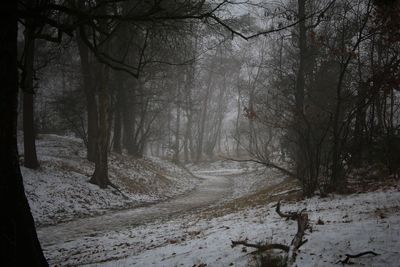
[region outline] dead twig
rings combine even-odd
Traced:
[[[366,255],[370,254],[374,256],[376,256],[381,255],[373,251],[367,251],[356,254],[345,254],[346,258],[343,260],[339,260],[335,263],[337,264],[340,263],[344,265],[347,264],[351,264],[350,259],[353,258],[357,258]]]

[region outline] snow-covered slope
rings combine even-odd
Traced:
[[[187,214],[175,217],[167,221],[157,221],[120,231],[112,231],[100,235],[74,240],[64,244],[45,247],[45,253],[51,263],[59,265],[78,265],[91,263],[91,266],[241,266],[254,266],[252,248],[231,247],[231,240],[247,240],[252,243],[265,242],[289,244],[297,230],[296,221],[285,221],[276,214],[273,202],[263,205],[250,208],[213,218],[199,214]],[[370,255],[351,260],[358,266],[399,266],[400,252],[400,185],[395,186],[372,192],[348,195],[334,195],[328,198],[316,197],[298,202],[282,202],[282,211],[298,211],[306,207],[308,212],[312,231],[307,230],[305,238],[309,240],[301,247],[294,266],[314,267],[339,266],[335,263],[347,253],[354,254],[370,250],[380,254],[374,257]]]
[[[94,170],[94,164],[85,159],[86,152],[83,142],[79,139],[54,135],[41,135],[37,141],[37,151],[41,167],[37,170],[33,170],[21,167],[24,180],[25,190],[28,197],[33,215],[37,224],[53,224],[58,222],[70,220],[74,218],[99,214],[111,209],[120,209],[158,201],[183,193],[194,188],[198,181],[186,170],[170,162],[154,158],[135,159],[115,154],[110,154],[109,165],[109,173],[111,181],[122,191],[120,192],[112,188],[102,189],[88,182]],[[23,146],[20,146],[21,155],[23,155]]]
[[[222,177],[226,180],[230,179],[229,185],[232,195],[210,207],[189,212],[180,211],[167,216],[155,217],[150,220],[136,224],[128,222],[126,227],[100,231],[95,234],[70,236],[61,242],[44,242],[44,252],[51,265],[64,266],[86,265],[97,266],[253,266],[252,248],[231,247],[231,240],[247,240],[252,243],[264,242],[289,244],[297,230],[296,222],[283,220],[276,214],[274,205],[278,199],[283,199],[282,211],[298,211],[306,207],[312,231],[307,230],[305,238],[309,241],[300,248],[295,262],[296,266],[339,266],[335,263],[347,253],[354,254],[366,251],[375,251],[379,256],[368,255],[352,260],[356,266],[398,266],[400,256],[400,181],[392,179],[366,192],[344,195],[332,195],[326,198],[315,197],[310,199],[294,201],[296,194],[286,196],[298,186],[283,177],[248,164],[213,162],[188,167],[198,176]],[[38,149],[41,168],[35,171],[22,168],[27,193],[35,219],[42,224],[68,220],[81,216],[99,214],[111,209],[118,209],[161,200],[185,192],[199,183],[189,172],[167,161],[154,158],[135,160],[119,155],[110,155],[110,178],[126,196],[111,188],[102,190],[88,182],[94,166],[85,159],[85,149],[80,140],[46,134],[38,140]],[[47,228],[56,231],[65,224],[38,228],[39,237],[43,237]],[[115,216],[123,221],[125,217]],[[271,190],[259,190],[266,187]]]

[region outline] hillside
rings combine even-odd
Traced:
[[[113,209],[122,209],[152,203],[185,193],[194,188],[199,180],[186,170],[168,161],[155,158],[134,159],[128,156],[111,153],[109,160],[109,170],[110,180],[120,189],[118,190],[110,187],[104,190],[88,182],[94,170],[94,165],[85,158],[86,154],[83,142],[79,139],[54,135],[40,135],[37,141],[37,149],[40,167],[37,171],[22,167],[21,169],[24,179],[25,190],[30,203],[31,209],[37,225],[53,224],[81,217],[97,215]],[[21,161],[23,161],[23,146],[20,146]]]

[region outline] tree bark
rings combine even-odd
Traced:
[[[306,16],[305,13],[305,4],[306,0],[298,0],[298,16],[300,21],[299,24],[299,35],[298,39],[299,47],[299,66],[296,78],[295,105],[295,117],[294,130],[297,134],[297,148],[295,154],[296,168],[297,176],[307,188],[305,178],[305,168],[306,164],[304,161],[304,154],[305,150],[304,139],[303,118],[304,114],[305,71],[306,62],[306,54],[307,44],[306,40],[307,36],[305,21]],[[306,196],[310,193],[306,192]],[[309,191],[305,187],[306,191]]]
[[[97,185],[101,188],[105,188],[111,184],[109,180],[108,173],[108,133],[109,125],[108,127],[109,119],[109,104],[108,81],[108,67],[104,65],[99,65],[101,81],[99,84],[98,109],[99,120],[98,121],[98,130],[97,139],[96,146],[97,144],[95,163],[95,170],[90,182]]]
[[[305,69],[306,51],[307,47],[306,38],[306,34],[305,17],[306,19],[305,10],[305,0],[298,0],[298,15],[300,20],[299,25],[299,47],[300,53],[299,68],[297,73],[295,101],[296,101],[296,111],[298,116],[302,116],[303,112],[304,102],[305,78]]]
[[[189,140],[191,137],[191,123],[192,125],[191,119],[191,115],[188,113],[191,111],[188,111],[187,116],[187,120],[185,132],[183,147],[184,145],[184,162],[187,163],[190,161],[189,152]]]
[[[36,232],[34,222],[25,193],[19,165],[19,158],[17,148],[17,117],[18,95],[17,47],[17,1],[6,0],[1,2],[0,9],[8,11],[3,13],[2,23],[0,25],[0,53],[2,56],[0,62],[0,75],[2,90],[0,97],[0,120],[1,124],[0,131],[0,206],[1,211],[4,215],[0,221],[0,227],[1,231],[0,240],[0,249],[2,253],[1,261],[4,266],[48,266],[47,262],[43,254]]]
[[[175,163],[179,163],[180,142],[180,130],[181,110],[181,103],[180,105],[181,99],[181,95],[180,89],[181,81],[181,77],[179,77],[177,83],[176,81],[177,95],[176,112],[176,116],[175,135],[174,154],[174,158],[173,159]]]
[[[353,137],[353,149],[352,162],[354,166],[359,167],[365,151],[364,146],[365,140],[364,142],[365,137],[363,133],[365,127],[366,115],[366,106],[365,108],[366,92],[365,86],[362,82],[362,65],[360,56],[358,56],[358,73],[359,85],[357,89],[357,102],[355,119],[355,123]],[[359,53],[360,55],[360,49],[358,49]]]
[[[202,159],[203,153],[204,140],[204,136],[206,124],[208,105],[211,92],[212,83],[213,79],[213,74],[215,62],[215,59],[212,59],[211,67],[210,67],[209,71],[207,84],[206,93],[202,102],[202,107],[200,123],[199,128],[199,133],[197,145],[196,162],[198,162]],[[215,57],[217,55],[218,51],[215,53]]]
[[[241,134],[240,131],[240,118],[242,114],[241,111],[241,92],[240,87],[238,81],[237,84],[237,94],[238,92],[237,101],[237,112],[235,124],[235,135],[236,149],[235,147],[236,152],[236,156],[239,157],[240,153]]]
[[[113,147],[113,151],[119,154],[121,154],[122,150],[121,145],[121,135],[122,131],[121,126],[122,128],[121,119],[121,107],[120,94],[119,90],[121,90],[121,88],[118,88],[117,97],[117,101],[115,107],[114,128]]]
[[[35,27],[31,19],[26,19],[25,32],[24,36],[25,40],[24,55],[24,65],[22,85],[23,97],[23,121],[24,143],[24,166],[28,168],[35,169],[39,167],[39,163],[37,157],[35,141],[34,111],[34,88],[33,84],[34,76],[34,62],[35,44],[34,33]]]
[[[124,94],[122,107],[123,109],[122,113],[123,131],[123,146],[130,154],[131,148],[133,145],[133,134],[134,130],[133,127],[134,123],[132,118],[132,114],[131,108],[132,110],[132,104],[131,106],[130,101],[132,101],[133,96],[130,94],[132,94],[131,90],[135,90],[133,88],[129,88],[129,92],[128,93],[127,91],[125,96]]]
[[[137,123],[137,118],[140,117],[136,115],[139,110],[139,106],[138,102],[142,102],[140,101],[137,96],[142,94],[140,87],[139,81],[135,78],[129,77],[129,86],[125,89],[123,98],[123,110],[122,114],[123,126],[123,144],[129,155],[136,157],[141,157],[140,149],[137,142],[139,138],[140,130],[140,126],[136,124],[141,124],[142,122]]]
[[[96,154],[96,143],[98,128],[98,118],[96,96],[96,89],[92,80],[94,75],[91,70],[93,68],[93,64],[91,64],[89,50],[86,45],[82,42],[84,28],[80,28],[77,34],[77,41],[80,58],[81,66],[81,71],[83,78],[83,82],[82,84],[85,94],[87,110],[87,159],[92,162],[95,162]]]
[[[194,105],[192,97],[192,91],[194,84],[194,77],[195,67],[193,63],[186,68],[186,72],[185,87],[184,86],[185,94],[185,103],[184,103],[186,118],[187,116],[187,121],[185,130],[184,143],[184,160],[187,164],[189,161],[194,159],[193,136],[192,137],[193,115],[193,105]]]

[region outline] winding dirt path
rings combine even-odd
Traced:
[[[43,227],[38,229],[38,235],[42,245],[46,247],[51,245],[60,244],[85,237],[91,237],[102,234],[109,231],[132,228],[152,220],[166,218],[173,215],[183,213],[210,206],[230,196],[233,184],[231,179],[227,178],[223,173],[216,172],[198,173],[202,181],[195,189],[186,194],[170,200],[144,207],[137,208],[109,213],[99,216],[79,219],[52,226]]]

